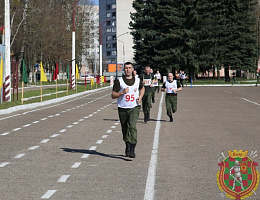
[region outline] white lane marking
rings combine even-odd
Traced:
[[[95,150],[97,147],[98,146],[93,146],[88,150]]]
[[[100,144],[104,141],[103,140],[99,140],[95,143]]]
[[[100,112],[102,110],[97,110],[97,112]]]
[[[59,114],[55,114],[55,116],[59,116],[61,114],[57,113]]]
[[[36,122],[31,122],[35,124],[39,123],[39,121],[38,121],[34,121]]]
[[[78,168],[81,164],[81,162],[78,162],[74,163],[74,165],[70,168]]]
[[[21,129],[22,128],[16,128],[11,131],[17,131]]]
[[[27,127],[31,126],[31,124],[27,124],[22,127]]]
[[[86,119],[89,117],[87,116],[83,117]]]
[[[241,98],[242,99],[246,101],[257,105],[260,106],[260,104],[257,103],[253,101],[247,100],[249,99]]]
[[[111,126],[111,128],[116,128],[116,126]]]
[[[69,128],[73,127],[73,125],[69,125],[69,126],[66,127]]]
[[[48,199],[58,190],[49,190],[40,198],[44,199]]]
[[[89,117],[92,117],[93,115],[94,114],[90,114]]]
[[[54,117],[54,115],[49,115],[51,116],[47,116],[50,118]]]
[[[144,200],[153,200],[154,198],[154,191],[156,176],[157,157],[159,142],[159,138],[161,123],[161,119],[162,107],[164,92],[162,92],[162,93],[159,106],[159,110],[158,112],[156,126],[154,135],[153,148],[151,156],[150,163],[148,170],[148,175],[146,185]]]
[[[43,121],[47,119],[48,118],[42,118],[41,120]]]
[[[107,138],[109,136],[107,135],[103,135],[102,138]]]
[[[83,154],[81,158],[88,158],[89,156],[89,154]]]
[[[66,129],[63,129],[58,132],[66,132]]]
[[[66,182],[66,180],[71,176],[69,175],[62,175],[60,179],[59,178],[58,182]]]
[[[0,135],[4,135],[2,136],[7,135],[11,132],[6,132]]]
[[[29,150],[34,150],[38,148],[40,146],[33,146],[29,148],[27,149]]]
[[[20,158],[24,156],[26,154],[18,154],[18,155],[13,158]]]
[[[46,143],[51,139],[45,139],[40,142],[41,143]]]
[[[73,124],[75,125],[79,123],[80,122],[74,122]]]
[[[9,162],[4,162],[0,164],[0,166],[1,168],[6,166],[7,165],[11,163]]]
[[[120,123],[117,122],[113,125],[118,125]]]
[[[59,136],[59,134],[55,134],[51,136],[49,136],[53,138]]]
[[[105,133],[111,133],[112,131],[113,130],[109,130]]]
[[[80,119],[79,122],[85,121],[84,120],[84,119]]]

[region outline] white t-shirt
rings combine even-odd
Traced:
[[[176,93],[178,92],[173,92],[173,89],[175,89],[176,91],[177,87],[177,80],[172,80],[174,81],[170,83],[169,81],[166,81],[165,85],[166,89],[166,93]]]
[[[117,100],[117,103],[118,107],[123,108],[133,108],[137,106],[137,99],[139,96],[139,91],[140,79],[136,77],[135,78],[135,83],[131,86],[127,85],[124,81],[122,77],[120,79],[119,77],[120,89],[119,93],[120,92],[124,90],[124,88],[129,88],[129,92],[120,96]]]

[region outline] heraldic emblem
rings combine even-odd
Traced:
[[[256,195],[256,190],[259,184],[259,174],[257,170],[256,171],[256,167],[259,164],[255,162],[251,159],[257,156],[256,151],[250,154],[251,158],[248,155],[248,151],[236,150],[233,151],[228,151],[228,157],[225,157],[223,152],[219,154],[218,165],[220,168],[216,176],[218,185],[222,193],[220,194],[222,197],[226,196],[231,199],[237,199],[235,200],[245,199],[252,195]],[[220,162],[221,156],[225,159]]]

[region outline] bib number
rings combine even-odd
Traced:
[[[132,101],[131,102],[135,100],[134,94],[130,95],[132,96],[128,95],[124,96],[126,97],[126,102]]]

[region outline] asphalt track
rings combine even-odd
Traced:
[[[91,92],[79,94],[72,98],[51,104],[0,115],[0,178],[1,182],[0,193],[0,199],[7,200],[55,199],[60,200],[115,200],[146,199],[167,200],[222,199],[216,180],[216,175],[219,170],[218,161],[218,156],[222,151],[226,157],[229,150],[237,150],[260,151],[259,139],[260,127],[260,87],[185,87],[178,95],[178,110],[174,115],[174,123],[169,123],[166,114],[164,98],[164,93],[156,93],[156,102],[152,105],[151,114],[152,120],[147,124],[143,124],[143,113],[141,112],[137,123],[138,133],[138,143],[136,149],[136,158],[132,159],[124,157],[124,144],[118,120],[116,101],[110,98],[111,88],[105,88]],[[260,199],[260,190],[258,188],[255,195],[247,199]],[[253,159],[259,164],[259,156]]]

